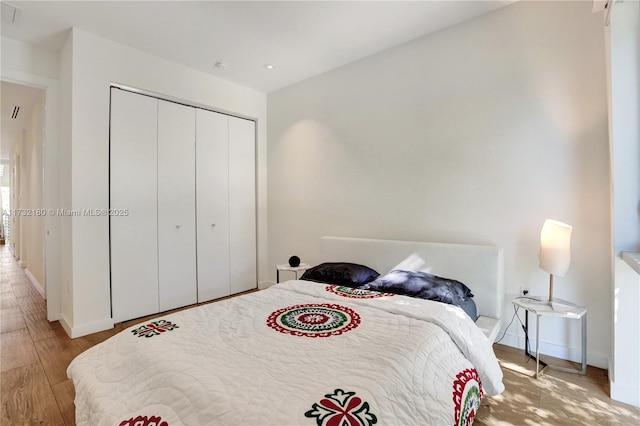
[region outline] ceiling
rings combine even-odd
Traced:
[[[1,35],[48,49],[60,49],[64,43],[68,29],[74,27],[184,65],[266,93],[271,92],[348,63],[510,4],[516,0],[480,1],[186,1],[8,1],[19,9],[17,24],[8,21],[7,7],[3,7]],[[218,60],[230,64],[226,70],[215,68]],[[275,64],[275,69],[267,70],[262,65]]]
[[[1,35],[46,49],[57,50],[62,48],[70,28],[74,27],[262,92],[268,93],[400,44],[506,6],[518,0],[472,1],[449,0],[411,1],[56,1],[3,1]],[[13,143],[19,136],[38,93],[35,89],[3,82],[1,87],[2,109],[2,142],[0,146],[0,157],[7,159]],[[22,107],[19,121],[9,119],[15,104]],[[228,63],[226,71],[214,65],[220,61]],[[13,9],[8,4],[17,7],[17,20],[12,23]],[[265,69],[264,64],[274,64],[273,70]]]

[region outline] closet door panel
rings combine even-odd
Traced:
[[[197,211],[197,258],[198,302],[203,302],[230,295],[229,274],[229,178],[228,155],[228,116],[206,110],[198,109],[196,113],[196,189]]]
[[[111,89],[110,148],[110,209],[128,209],[128,216],[110,216],[110,243],[112,314],[114,321],[118,322],[159,312],[158,291],[157,199],[157,99],[139,95],[117,89]]]
[[[158,106],[158,257],[160,310],[164,311],[196,303],[197,299],[196,274],[195,207],[195,108],[160,100]]]
[[[257,288],[256,245],[256,214],[255,155],[255,122],[234,117],[229,117],[229,178],[230,244],[230,272],[231,294]]]

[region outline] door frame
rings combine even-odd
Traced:
[[[59,107],[58,80],[53,79],[17,70],[2,68],[0,77],[1,81],[37,88],[45,91],[45,102],[43,140],[43,173],[42,177],[43,199],[43,209],[55,209],[59,204],[61,187],[57,164],[59,164],[58,155],[59,140],[58,135],[58,111]],[[47,307],[47,320],[52,321],[59,320],[61,316],[61,265],[59,221],[55,214],[46,214],[43,230],[43,239],[44,279],[45,296]]]

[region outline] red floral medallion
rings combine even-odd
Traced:
[[[169,426],[167,422],[162,420],[160,416],[149,416],[151,417],[143,416],[137,416],[137,417],[122,421],[118,426]]]
[[[356,395],[355,392],[346,392],[341,389],[335,389],[333,394],[326,394],[325,397],[318,402],[313,404],[312,409],[306,412],[305,416],[309,418],[316,418],[316,426],[369,426],[377,423],[377,418],[370,410],[369,404]]]
[[[165,320],[157,320],[159,321],[154,321],[139,327],[131,331],[135,336],[148,338],[169,331],[179,328],[176,324],[170,322]]]
[[[369,290],[346,287],[344,286],[328,285],[325,290],[343,297],[350,298],[369,299],[373,298],[388,297],[395,296],[391,293],[383,293],[375,291]]]
[[[472,424],[484,394],[476,369],[466,369],[457,375],[453,385],[453,399],[455,410],[455,425],[463,425],[467,426]]]
[[[268,326],[281,333],[297,336],[312,337],[327,337],[339,335],[358,327],[360,323],[360,316],[353,310],[344,306],[333,304],[305,304],[303,305],[296,305],[283,308],[271,313],[266,321]]]

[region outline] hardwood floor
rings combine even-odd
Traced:
[[[0,281],[1,285],[0,306],[0,390],[1,400],[0,425],[32,424],[65,425],[65,420],[52,390],[53,386],[65,381],[64,370],[65,366],[56,360],[55,354],[43,353],[49,346],[59,341],[75,345],[66,335],[58,323],[47,323],[46,318],[46,303],[31,284],[21,268],[17,264],[9,252],[7,246],[0,246]],[[40,359],[49,359],[46,364]],[[82,352],[78,346],[77,354]]]
[[[144,318],[117,325],[114,329],[71,340],[57,322],[49,323],[46,319],[46,304],[11,255],[7,246],[0,246],[0,424],[4,426],[33,424],[52,425],[75,425],[75,411],[73,403],[75,395],[73,385],[66,377],[66,368],[75,356]],[[608,399],[608,382],[605,370],[589,367],[587,377],[549,370],[538,380],[529,377],[534,367],[533,361],[526,362],[522,350],[495,344],[494,349],[501,362],[505,376],[506,391],[497,397],[485,397],[474,424],[483,426],[506,425],[640,425],[640,409]]]
[[[640,409],[632,406],[609,399],[609,382],[606,370],[588,366],[586,376],[562,372],[547,368],[538,379],[533,378],[535,367],[535,360],[527,360],[522,349],[495,344],[494,351],[499,360],[504,373],[505,392],[497,396],[484,398],[473,425],[491,426],[500,425],[534,425],[538,426],[573,425],[595,425],[604,426],[623,425],[636,426],[640,425]],[[550,357],[544,359],[554,365],[579,369],[579,365]]]

